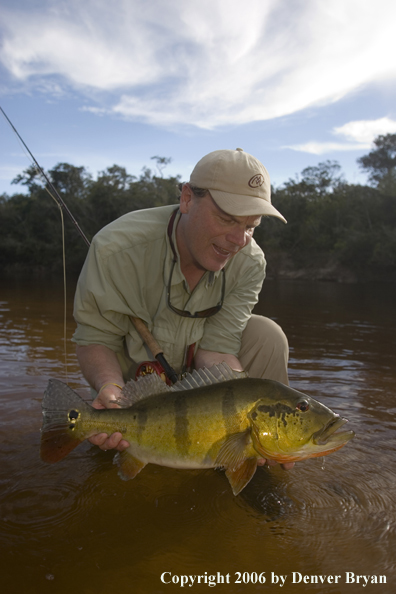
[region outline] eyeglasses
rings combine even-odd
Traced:
[[[222,278],[222,282],[221,297],[219,302],[216,306],[200,311],[198,311],[193,314],[186,310],[182,310],[175,307],[171,304],[171,299],[170,295],[171,289],[171,283],[175,265],[177,261],[177,254],[172,239],[172,232],[174,223],[178,209],[176,209],[172,215],[168,227],[167,232],[173,255],[173,257],[169,279],[167,286],[167,306],[175,313],[183,317],[194,318],[207,318],[212,316],[219,312],[223,305],[225,293],[225,270],[221,268]]]
[[[221,298],[218,304],[210,308],[192,313],[186,310],[182,310],[177,308],[171,304],[170,296],[171,288],[171,282],[176,261],[177,260],[173,259],[167,289],[167,304],[170,309],[177,314],[183,317],[194,318],[206,318],[210,317],[214,315],[220,311],[223,305],[225,293],[225,270],[221,268],[222,276],[222,281]]]

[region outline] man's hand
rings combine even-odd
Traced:
[[[119,451],[123,451],[129,447],[129,442],[123,439],[121,433],[117,432],[110,435],[102,433],[92,436],[89,440],[92,444],[97,446],[104,451],[111,449],[116,449]],[[93,408],[99,409],[114,408],[121,408],[113,401],[120,395],[121,391],[117,386],[112,385],[108,385],[99,392],[92,404]]]
[[[112,408],[120,408],[113,401],[120,396],[121,388],[124,385],[122,373],[116,354],[112,350],[102,345],[92,344],[83,346],[78,345],[76,351],[78,360],[84,376],[92,387],[99,392],[92,404],[93,408],[99,409]],[[121,433],[117,432],[109,436],[105,433],[100,433],[89,438],[90,442],[105,451],[108,449],[115,449],[122,451],[128,448],[130,444],[125,440],[122,439]]]

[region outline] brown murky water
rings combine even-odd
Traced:
[[[181,591],[206,591],[210,588],[229,593],[273,592],[330,594],[366,592],[393,594],[396,590],[396,347],[395,287],[344,286],[325,284],[267,282],[259,310],[277,320],[286,330],[291,345],[290,384],[316,398],[348,418],[358,436],[342,450],[326,458],[301,462],[291,471],[261,468],[241,495],[234,498],[224,475],[217,471],[180,471],[149,465],[131,482],[120,481],[111,454],[84,443],[59,465],[45,465],[39,458],[42,393],[50,376],[66,380],[63,340],[62,288],[49,282],[2,281],[0,296],[0,386],[1,408],[0,443],[0,559],[2,592],[9,594],[53,593],[98,594],[111,592],[156,593],[179,591],[185,579],[189,579]],[[86,398],[90,395],[69,343],[66,381]],[[201,584],[189,585],[193,576],[201,575]],[[69,315],[68,336],[74,325]]]

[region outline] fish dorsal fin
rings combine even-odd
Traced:
[[[249,376],[246,372],[233,371],[226,363],[222,363],[209,368],[202,368],[186,374],[184,378],[173,385],[169,386],[162,380],[158,374],[154,373],[139,377],[137,381],[131,380],[124,386],[120,397],[113,401],[123,408],[129,407],[137,402],[156,394],[174,391],[182,391],[189,390],[220,383],[231,380],[241,379]]]
[[[198,370],[195,370],[191,373],[187,373],[183,379],[174,384],[171,388],[172,391],[180,391],[198,388],[224,382],[226,381],[244,378],[248,376],[246,372],[234,371],[225,363],[220,363],[222,364],[215,365],[210,368],[202,368]]]
[[[116,399],[116,403],[122,408],[127,408],[140,401],[153,395],[161,393],[170,392],[171,388],[165,383],[157,373],[152,373],[144,376],[140,377],[136,381],[132,380],[128,381],[126,385],[123,388],[120,397]]]

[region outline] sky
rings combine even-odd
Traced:
[[[197,160],[213,150],[239,147],[258,158],[267,168],[275,188],[299,176],[304,168],[329,160],[339,162],[346,182],[366,184],[367,176],[358,166],[357,159],[370,151],[378,134],[396,133],[396,3],[392,0],[117,0],[0,0],[0,104],[41,166],[47,170],[62,162],[84,167],[93,177],[115,164],[126,168],[129,174],[139,176],[145,166],[157,173],[154,156],[171,158],[163,175],[178,175],[186,182]],[[4,117],[0,113],[0,193],[14,194],[23,188],[10,182],[32,163]]]

